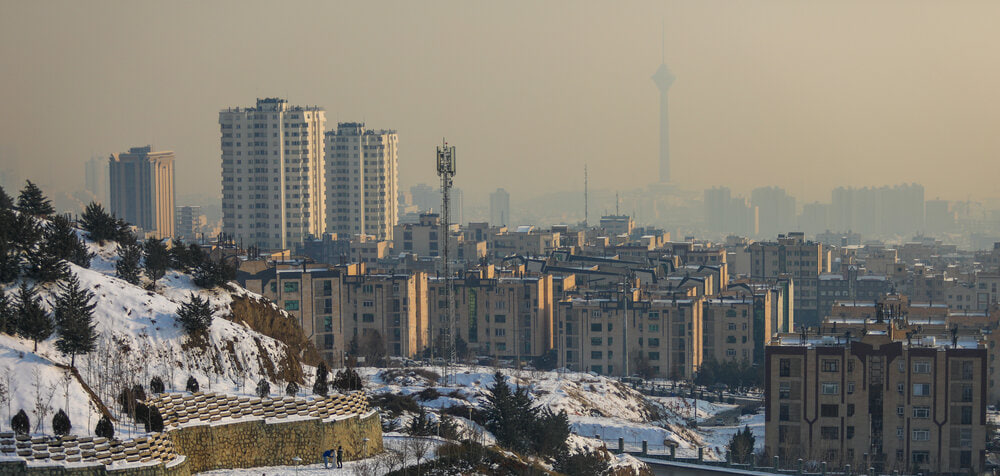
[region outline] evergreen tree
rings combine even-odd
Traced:
[[[316,373],[316,379],[313,388],[313,392],[317,395],[325,397],[329,394],[328,374],[329,372],[324,361],[320,361]]]
[[[499,444],[507,448],[521,452],[528,450],[532,446],[531,435],[538,411],[533,408],[527,390],[518,385],[512,393],[507,383],[505,376],[497,370],[494,376],[495,380],[494,385],[488,389],[487,400],[485,407],[486,427],[496,438]]]
[[[544,457],[555,457],[568,450],[566,442],[570,433],[567,411],[562,410],[558,413],[553,413],[550,408],[545,408],[539,413],[537,423],[531,426],[537,430],[534,433],[534,449],[536,453]]]
[[[225,260],[216,261],[206,256],[197,267],[195,271],[195,275],[193,280],[195,284],[203,288],[211,288],[222,285],[235,278],[236,272],[236,265],[225,263]]]
[[[102,243],[109,240],[118,240],[122,235],[122,231],[119,227],[116,219],[106,212],[102,205],[92,201],[86,208],[80,219],[80,226],[87,232],[89,237],[93,240]]]
[[[114,428],[112,423],[106,414],[105,416],[104,414],[98,422],[95,428],[95,435],[105,438],[110,439],[114,438]]]
[[[26,254],[26,275],[41,283],[53,282],[66,278],[70,273],[69,268],[66,261],[64,261],[57,256],[54,248],[47,243],[42,243],[36,251]]]
[[[116,263],[116,275],[120,278],[131,284],[136,285],[140,284],[140,262],[142,255],[142,247],[138,243],[135,237],[129,233],[119,242],[118,253],[119,259]]]
[[[182,304],[178,312],[178,319],[185,331],[189,334],[204,332],[210,327],[213,319],[213,312],[209,300],[200,298],[197,294],[192,293],[188,302]]]
[[[0,238],[0,283],[8,283],[14,281],[20,275],[20,255],[11,242],[3,238]],[[0,228],[2,228],[3,224],[0,224]]]
[[[261,398],[265,398],[270,396],[270,384],[265,378],[261,378],[258,382],[256,388],[256,392],[257,396]]]
[[[30,420],[22,408],[11,420],[11,427],[14,432],[19,435],[28,435],[30,428]]]
[[[41,307],[41,300],[35,289],[22,282],[18,297],[19,301],[17,323],[17,331],[19,335],[34,342],[34,348],[33,352],[37,352],[37,342],[47,339],[53,332],[55,326],[47,312]]]
[[[0,187],[0,208],[7,209],[13,208],[14,203],[12,198],[5,191],[1,185]]]
[[[150,389],[151,393],[156,394],[161,394],[165,392],[165,388],[164,384],[162,380],[159,376],[154,376],[151,380],[150,385]]]
[[[61,409],[53,416],[52,423],[52,427],[55,434],[61,436],[68,434],[72,427],[71,421],[66,413]]]
[[[285,390],[287,396],[296,396],[299,391],[299,387],[297,383],[293,381],[288,383]]]
[[[430,436],[436,433],[433,422],[430,419],[424,407],[420,406],[417,414],[411,420],[407,428],[407,434],[414,436]]]
[[[197,381],[193,376],[189,376],[186,385],[186,391],[194,393],[199,391],[199,385]]]
[[[755,441],[755,437],[752,433],[748,425],[744,429],[739,431],[733,435],[727,446],[727,450],[731,463],[748,464],[753,456]]]
[[[164,428],[164,423],[163,418],[161,413],[157,407],[154,406],[149,408],[149,417],[148,422],[146,425],[146,432],[162,432]]]
[[[56,348],[61,352],[71,356],[71,367],[75,367],[75,356],[79,354],[86,354],[94,350],[96,345],[97,335],[93,321],[93,312],[96,307],[95,295],[87,289],[82,288],[76,275],[70,274],[68,279],[61,283],[59,287],[59,293],[56,297],[54,311],[58,334]]]
[[[9,237],[8,241],[16,251],[25,254],[34,251],[43,237],[43,229],[37,219],[30,215],[25,213],[12,214],[10,222],[11,227],[9,231]]]
[[[14,334],[16,332],[17,310],[15,304],[9,296],[0,287],[0,333]]]
[[[361,390],[363,387],[363,383],[359,374],[351,367],[348,367],[344,370],[339,370],[336,375],[332,383],[333,387],[342,391],[352,391]]]
[[[75,229],[70,221],[61,215],[57,215],[51,219],[45,231],[45,242],[44,246],[52,254],[60,259],[69,261],[82,267],[89,267],[93,254],[88,251],[85,244],[78,236]]]
[[[164,276],[170,262],[170,257],[166,246],[162,240],[154,239],[149,239],[145,241],[144,248],[145,255],[144,266],[147,277],[152,281],[154,288],[157,280]]]
[[[22,189],[17,202],[17,209],[23,213],[36,216],[47,216],[53,214],[55,211],[50,201],[35,184],[30,181],[26,181],[26,186]]]
[[[561,454],[556,460],[553,469],[560,473],[570,475],[591,475],[598,476],[610,474],[610,465],[603,455],[597,450],[571,454],[567,451]]]

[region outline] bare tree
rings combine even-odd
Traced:
[[[34,399],[33,412],[36,419],[35,432],[41,432],[48,414],[52,411],[51,402],[55,394],[57,386],[56,384],[46,385],[42,382],[41,372],[36,368],[32,371],[34,380],[32,385],[34,392]]]
[[[0,375],[0,405],[6,404],[7,410],[7,417],[4,421],[10,421],[11,415],[10,380],[11,380],[10,369],[4,365],[2,372]]]
[[[418,467],[424,458],[428,456],[432,446],[429,439],[421,437],[414,437],[407,440],[407,444],[409,447],[409,453],[412,454],[416,459]]]
[[[70,407],[69,392],[72,382],[73,376],[70,370],[65,369],[59,383],[63,386],[64,408],[66,412],[70,412]]]

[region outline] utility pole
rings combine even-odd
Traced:
[[[455,146],[449,146],[443,138],[442,145],[437,148],[437,173],[441,179],[442,202],[441,231],[439,238],[443,243],[443,253],[442,265],[446,291],[447,317],[446,344],[449,350],[449,354],[445,361],[445,381],[447,385],[447,375],[448,365],[455,362],[456,357],[454,335],[454,308],[452,284],[450,265],[450,251],[449,247],[450,223],[449,211],[450,199],[450,193],[453,183],[453,178],[456,172],[455,153]]]

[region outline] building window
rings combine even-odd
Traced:
[[[903,395],[905,392],[905,384],[903,383],[898,383],[897,386],[897,390],[900,395]]]
[[[962,380],[973,380],[973,362],[969,361],[963,361],[961,364],[961,374]]]
[[[838,372],[838,361],[830,359],[824,359],[822,362],[822,372]]]
[[[903,417],[905,413],[904,408],[903,406],[897,406],[897,412],[896,410],[897,416]]]
[[[821,439],[826,440],[835,440],[839,439],[839,427],[833,426],[822,426],[821,429]]]
[[[853,439],[854,433],[854,426],[850,426],[846,427],[846,439]]]
[[[603,352],[601,351],[592,351],[591,354],[591,359],[598,360],[603,359]]]
[[[973,402],[973,390],[972,385],[964,384],[962,387],[962,391],[961,402]]]
[[[961,406],[961,424],[966,425],[972,425],[972,406]]]
[[[659,338],[649,338],[647,341],[647,345],[650,347],[659,347]]]
[[[848,382],[847,385],[847,394],[853,394],[855,389],[855,383],[853,382]]]
[[[839,383],[829,382],[825,382],[821,384],[821,393],[824,395],[839,395]]]
[[[779,399],[790,399],[790,382],[779,382]]]
[[[960,454],[959,462],[960,468],[965,469],[971,468],[972,458],[972,452],[968,450],[962,450]]]
[[[598,337],[592,337],[591,340],[591,345],[594,346],[599,346],[603,345],[602,340],[602,338]]]
[[[496,314],[494,320],[495,323],[499,323],[501,324],[506,322],[506,315],[500,314]]]
[[[283,284],[283,288],[284,292],[298,292],[299,288],[299,283],[296,281],[290,281],[288,282],[284,282]]]
[[[855,411],[855,404],[851,403],[853,404],[847,404],[847,416],[850,417],[854,415]]]
[[[591,332],[601,332],[602,330],[602,324],[600,323],[592,323],[591,326]]]
[[[833,404],[822,404],[821,407],[821,417],[839,417],[839,405]]]
[[[930,431],[927,429],[914,429],[912,432],[912,438],[911,436],[912,441],[929,441],[930,437]]]
[[[924,361],[915,361],[913,364],[913,373],[924,374],[930,373],[931,366],[929,361]]]
[[[930,396],[930,384],[924,383],[919,383],[917,384],[913,384],[913,396]]]
[[[779,407],[779,421],[790,421],[789,410],[789,404],[781,404]]]
[[[930,408],[925,406],[919,407],[912,407],[912,414],[913,418],[930,418]]]
[[[790,371],[790,359],[779,359],[779,377],[789,377],[791,372]]]
[[[284,309],[287,311],[298,311],[299,309],[299,301],[297,300],[287,300],[284,305]]]
[[[903,427],[899,425],[896,429],[896,433],[897,439],[901,441],[904,440],[905,431]]]
[[[362,322],[367,323],[373,323],[374,321],[374,314],[368,313],[362,315]]]

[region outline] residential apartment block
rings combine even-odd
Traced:
[[[326,222],[323,151],[325,113],[321,108],[293,106],[282,98],[258,99],[255,107],[225,109],[219,112],[222,157],[223,231],[245,246],[255,246],[263,250],[289,249],[309,236],[322,236]]]
[[[391,130],[366,130],[365,123],[339,123],[337,129],[325,132],[325,159],[326,231],[351,236],[360,234],[371,235],[380,240],[392,240],[394,227],[399,219],[397,197],[399,193],[398,178],[398,134]]]
[[[805,241],[803,233],[793,232],[785,236],[779,234],[777,242],[755,242],[750,245],[750,275],[752,279],[773,279],[787,277],[794,280],[794,292],[796,321],[808,325],[818,324],[823,316],[819,316],[818,282],[820,274],[829,272],[830,264],[830,254],[820,243]]]
[[[778,456],[782,466],[791,467],[798,458],[828,462],[838,469],[849,463],[852,468],[874,468],[878,475],[897,470],[905,474],[929,473],[974,473],[982,470],[985,458],[986,424],[986,348],[975,341],[955,341],[939,344],[933,337],[907,341],[894,340],[884,331],[871,331],[859,340],[826,336],[818,337],[784,336],[766,348],[765,405],[766,409],[765,450],[769,456]]]

